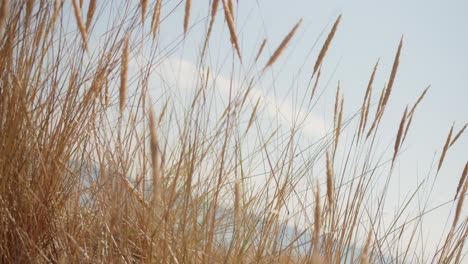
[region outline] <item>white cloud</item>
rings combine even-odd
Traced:
[[[261,98],[259,108],[263,110],[269,120],[278,120],[284,127],[289,128],[294,125],[295,120],[301,120],[301,129],[305,136],[314,139],[320,138],[325,135],[327,128],[325,121],[315,114],[293,106],[292,101],[265,93],[260,87],[253,86],[250,93],[250,103],[255,104],[258,98]],[[196,83],[205,73],[203,69],[199,69],[190,61],[178,58],[169,58],[158,66],[158,75],[157,80],[153,86],[157,87],[158,83],[163,81],[173,89],[172,93],[177,93],[181,95],[193,94],[196,88]],[[227,101],[231,84],[231,80],[221,74],[214,76],[211,71],[211,80],[216,80],[215,86],[221,97]],[[243,86],[236,80],[232,80],[232,87],[234,93],[240,92],[239,88]]]

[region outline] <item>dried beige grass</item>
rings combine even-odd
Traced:
[[[340,81],[338,81],[338,85],[335,96],[334,113],[334,129],[336,126],[338,115],[339,98],[340,92]]]
[[[398,68],[401,51],[403,44],[403,35],[400,40],[396,55],[394,61],[389,79],[388,85],[382,90],[382,92],[377,109],[374,120],[367,134],[366,138],[368,138],[371,134],[374,129],[380,121],[382,117],[389,99],[393,86],[396,75]]]
[[[466,165],[465,166],[461,176],[459,182],[457,186],[456,193],[454,197],[454,199],[456,199],[460,191],[462,186],[463,186],[467,176],[468,172],[468,162],[464,164]]]
[[[407,116],[408,107],[406,107],[401,120],[400,123],[396,138],[394,146],[394,152],[392,160],[392,166],[393,166],[395,159],[401,146],[401,141],[404,129]]]
[[[241,181],[238,179],[236,179],[234,185],[234,198],[235,220],[236,225],[237,227],[240,223],[242,215],[241,210]]]
[[[200,58],[204,58],[208,44],[211,34],[214,23],[218,8],[219,4],[219,0],[213,0],[211,8],[211,12],[210,17],[211,15],[210,21],[207,32],[205,38]]]
[[[329,210],[331,211],[333,207],[334,187],[334,182],[333,169],[329,156],[328,151],[326,154],[326,164],[327,184],[327,197],[329,206]]]
[[[184,23],[184,34],[186,34],[188,30],[189,20],[190,20],[191,4],[191,0],[186,0],[185,8]]]
[[[26,3],[26,13],[25,20],[28,21],[29,21],[32,14],[32,13],[34,6],[34,0],[27,0]],[[26,24],[29,22],[24,23]],[[1,29],[1,24],[0,27]]]
[[[160,21],[162,4],[162,0],[156,0],[151,22],[151,28],[153,36],[153,39],[155,39],[158,31]]]
[[[259,49],[255,58],[255,62],[257,62],[264,49],[265,45],[266,45],[267,39],[265,38],[262,42],[262,43]]]
[[[331,30],[328,35],[326,40],[320,51],[315,63],[313,72],[312,76],[314,76],[322,62],[325,56],[333,38],[335,34],[341,19],[342,15],[339,15],[334,24]]]
[[[463,185],[463,187],[460,193],[460,194],[456,209],[453,223],[452,224],[452,228],[454,228],[457,224],[462,210],[466,192],[467,192],[468,186],[468,181],[465,181]],[[464,173],[466,173],[466,169],[465,169],[464,168]],[[466,168],[466,165],[465,167]],[[466,178],[466,175],[465,176]]]
[[[5,22],[7,18],[9,9],[9,0],[3,0],[0,9],[0,29],[2,29]]]
[[[368,256],[370,244],[372,236],[372,228],[369,232],[366,240],[365,245],[361,253],[360,258],[361,264],[367,264],[371,262],[369,262],[369,258]]]
[[[405,140],[409,130],[410,125],[411,126],[415,110],[424,97],[430,87],[429,85],[423,92],[418,99],[411,109],[408,115],[408,121],[406,125],[405,131],[403,135],[402,143],[402,145]]]
[[[150,138],[150,146],[152,166],[153,196],[153,203],[158,204],[160,200],[160,170],[158,156],[159,156],[157,134],[155,118],[152,108],[150,108],[149,113]]]
[[[233,1],[231,0],[227,0],[229,11],[231,15],[231,17],[235,18],[234,9]]]
[[[294,35],[296,31],[302,22],[302,17],[295,25],[292,29],[286,36],[275,51],[268,61],[264,67],[262,71],[263,71],[274,63],[286,47],[287,45]]]
[[[87,37],[86,28],[81,15],[81,10],[77,2],[77,0],[72,0],[75,16],[77,23],[82,39],[85,50],[88,50],[87,43]]]
[[[86,23],[85,28],[86,28],[86,32],[89,32],[89,30],[92,20],[93,17],[96,9],[97,4],[97,0],[90,0],[88,7]]]
[[[437,172],[439,172],[442,165],[447,151],[450,145],[449,145],[451,141],[451,134],[452,136],[454,126],[452,125],[451,129],[450,130],[443,148],[442,153],[440,157],[437,169]]]
[[[341,130],[342,121],[344,104],[344,96],[342,96],[340,105],[340,109],[336,125],[335,134],[335,139],[334,146],[333,159],[334,159],[337,149],[339,141]]]
[[[144,24],[147,8],[148,4],[148,0],[140,0],[141,16],[141,23]]]
[[[317,253],[318,243],[319,243],[319,239],[321,224],[321,216],[320,195],[320,191],[318,181],[316,184],[315,198],[314,219],[314,230],[312,244],[313,242],[313,253]]]
[[[237,38],[235,26],[233,17],[232,17],[230,11],[229,13],[229,8],[227,2],[226,4],[226,0],[223,0],[223,5],[224,9],[225,17],[230,33],[231,41],[234,47],[241,62],[242,62],[242,59],[240,49],[238,42],[238,38]]]
[[[368,84],[363,101],[361,108],[361,116],[359,125],[358,130],[358,134],[357,139],[359,140],[360,137],[365,128],[365,125],[367,121],[367,116],[370,98],[372,93],[372,87],[375,76],[379,63],[380,59],[379,61],[378,59],[374,67],[370,78]]]
[[[124,44],[121,59],[121,63],[120,84],[119,105],[120,114],[122,114],[124,109],[126,97],[127,87],[127,82],[129,55],[129,42],[130,34],[127,32],[124,38]]]
[[[310,97],[311,99],[311,101],[316,91],[320,77],[321,73],[321,68],[319,68],[316,79],[314,85],[314,86],[311,93],[311,97]]]
[[[256,114],[258,106],[259,106],[260,100],[261,99],[260,96],[257,100],[257,101],[254,107],[250,117],[249,120],[245,133],[247,133],[250,128],[252,124],[255,119]]]
[[[379,122],[380,118],[381,117],[383,112],[382,108],[382,104],[384,96],[387,88],[386,83],[380,94],[379,100],[377,108],[374,119],[371,126],[368,131],[366,137],[366,139],[369,138],[369,137]]]
[[[425,96],[430,87],[430,85],[425,88],[425,89],[419,97],[416,102],[411,109],[408,115],[413,115],[415,110],[419,104]]]
[[[402,35],[397,51],[392,68],[392,69],[389,80],[385,95],[384,96],[382,103],[382,110],[387,105],[393,86],[396,75],[398,68],[399,64],[399,60],[403,43],[403,37]]]
[[[364,121],[362,125],[362,132],[360,133],[363,133],[366,127],[368,119],[370,106],[371,104],[372,94],[372,90],[371,88],[369,95],[367,99],[367,103],[365,109]]]
[[[468,123],[466,123],[462,129],[458,132],[451,142],[449,146],[449,147],[453,145],[454,145],[454,143],[458,140],[465,130],[468,125]]]

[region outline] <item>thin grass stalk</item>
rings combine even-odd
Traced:
[[[153,206],[158,206],[160,202],[161,198],[161,189],[160,187],[161,183],[160,174],[159,157],[158,142],[157,137],[156,122],[153,110],[150,107],[149,112],[150,139],[151,162],[152,168],[152,182],[153,184],[152,189],[153,193],[152,198],[153,202]]]
[[[300,25],[302,22],[302,17],[295,25],[292,29],[286,36],[282,41],[278,47],[268,61],[264,67],[262,71],[265,71],[265,69],[271,66],[277,59],[284,50],[289,42],[292,38]]]
[[[366,113],[368,113],[368,103],[369,99],[367,98],[371,97],[372,89],[373,82],[375,77],[376,71],[380,60],[377,60],[377,61],[374,67],[370,78],[368,84],[363,101],[361,108],[361,115],[358,130],[357,140],[359,140],[362,132],[365,128],[366,119],[367,119]]]
[[[254,107],[250,117],[248,123],[245,133],[247,133],[249,130],[252,124],[255,119],[256,114],[258,106],[259,106],[260,100],[261,99],[260,96],[257,100],[257,101]]]
[[[316,91],[320,77],[321,73],[321,68],[319,68],[315,82],[312,90],[310,99],[312,100],[313,97]]]
[[[219,4],[219,0],[213,0],[211,8],[210,21],[207,32],[205,38],[203,46],[200,57],[202,59],[204,58],[208,44],[211,34],[212,30],[215,20]]]
[[[387,105],[393,86],[396,75],[398,68],[399,64],[399,60],[403,43],[403,37],[402,35],[397,51],[392,68],[385,95],[384,96],[382,103],[382,110]]]
[[[266,37],[262,42],[255,58],[255,62],[257,62],[259,58],[263,51],[267,41]]]
[[[330,160],[328,152],[326,154],[326,164],[327,184],[327,196],[329,207],[329,209],[330,213],[333,209],[334,193],[334,178],[333,167]]]
[[[238,42],[238,38],[237,38],[235,26],[233,16],[232,18],[227,2],[226,4],[226,0],[223,0],[223,5],[224,9],[225,17],[230,33],[230,37],[231,42],[233,45],[242,64],[242,59],[240,49]]]
[[[313,71],[312,76],[314,76],[322,62],[326,54],[333,39],[340,22],[342,15],[339,15],[334,24],[331,30],[328,35],[326,40],[320,51],[315,63]]]
[[[184,34],[185,36],[188,30],[189,23],[191,10],[191,0],[186,0],[185,8],[184,23]]]
[[[97,4],[97,0],[90,0],[89,2],[87,14],[86,22],[85,26],[87,34],[88,32],[89,34],[89,29],[91,25],[92,21],[96,8]]]
[[[438,164],[437,168],[437,172],[439,172],[445,158],[446,153],[449,148],[451,140],[451,138],[453,131],[454,126],[452,125],[451,129],[450,130],[443,148]]]
[[[468,162],[466,162],[465,165],[464,169],[460,178],[457,186],[456,191],[454,198],[455,199],[456,199],[461,189],[461,188],[466,180],[468,172]]]
[[[400,123],[396,138],[394,146],[394,152],[392,160],[392,168],[399,150],[401,146],[401,141],[404,129],[407,116],[408,107],[406,107],[401,120]]]
[[[77,22],[78,28],[81,34],[81,37],[83,42],[83,46],[86,51],[88,50],[88,46],[87,42],[88,36],[87,38],[86,28],[81,15],[81,10],[79,6],[78,5],[77,0],[72,0],[75,16]]]
[[[450,143],[449,147],[450,147],[458,140],[465,130],[467,128],[468,124],[467,122],[463,127],[456,135]]]
[[[162,4],[162,0],[156,0],[151,22],[151,29],[153,36],[153,40],[156,38],[159,27],[160,21]]]
[[[141,17],[141,24],[144,24],[146,13],[147,12],[148,0],[140,0]]]
[[[127,89],[127,85],[129,56],[129,42],[130,34],[127,32],[124,38],[123,43],[123,49],[121,57],[121,62],[120,83],[119,103],[119,107],[120,113],[122,115],[125,105]]]
[[[6,22],[9,10],[9,0],[3,0],[0,7],[0,30],[2,30],[5,23]]]

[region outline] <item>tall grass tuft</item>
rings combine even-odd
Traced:
[[[443,146],[437,165],[411,194],[388,204],[391,177],[404,152],[402,147],[416,111],[428,91],[424,90],[411,109],[406,108],[400,122],[391,125],[398,128],[392,154],[378,147],[383,112],[392,106],[389,97],[396,84],[399,61],[403,47],[400,41],[388,82],[377,101],[375,77],[380,59],[374,66],[361,104],[356,108],[347,100],[347,109],[359,109],[356,114],[344,109],[345,94],[338,83],[335,96],[333,120],[322,137],[305,140],[308,111],[293,107],[293,113],[284,113],[276,108],[277,98],[262,90],[262,84],[270,88],[266,73],[300,30],[301,19],[289,32],[262,69],[257,63],[266,46],[267,36],[254,46],[257,52],[242,61],[240,43],[249,47],[236,17],[242,10],[232,1],[222,0],[225,21],[215,20],[220,0],[211,0],[205,16],[196,16],[196,2],[146,1],[72,1],[3,1],[0,6],[0,255],[1,263],[394,263],[466,263],[465,241],[468,234],[468,219],[462,214],[468,187],[466,162],[451,200],[433,208],[426,206],[431,197],[423,198],[437,181],[451,150],[461,144],[467,124],[456,132],[452,126]],[[324,61],[341,20],[341,14],[335,21],[315,61],[312,76],[316,77],[312,91],[296,91],[303,99],[323,92],[320,77],[328,74]],[[442,206],[453,208],[451,214],[440,216],[448,224],[435,249],[429,251],[423,227],[426,215]],[[199,62],[175,61],[172,55],[179,50],[194,52]],[[184,30],[171,39],[167,29],[173,18],[182,19]],[[224,77],[216,56],[221,56],[230,75]],[[186,36],[191,33],[204,32],[195,44]],[[285,125],[282,117],[291,115],[294,119],[291,125]],[[369,129],[367,125],[370,113],[376,115]],[[207,45],[212,34],[218,46]],[[234,59],[224,61],[230,51]]]

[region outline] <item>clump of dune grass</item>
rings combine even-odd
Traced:
[[[0,259],[5,263],[346,263],[462,263],[466,261],[464,243],[468,234],[468,220],[462,213],[468,186],[466,162],[451,200],[444,205],[454,207],[453,217],[447,214],[448,229],[433,252],[424,252],[425,236],[419,235],[425,215],[434,210],[416,198],[428,185],[421,185],[394,210],[394,216],[386,219],[384,213],[391,177],[398,162],[416,112],[429,88],[424,90],[411,108],[406,107],[398,124],[392,152],[387,160],[375,158],[379,150],[376,142],[385,111],[391,106],[389,98],[395,84],[404,39],[399,42],[388,82],[381,91],[377,91],[375,81],[379,61],[374,65],[358,112],[349,116],[344,106],[346,96],[337,84],[332,125],[326,134],[315,143],[298,142],[303,122],[299,121],[285,130],[277,120],[268,120],[270,125],[265,130],[265,109],[272,103],[266,95],[262,97],[257,87],[300,29],[301,19],[297,22],[265,63],[261,61],[267,38],[256,44],[258,50],[250,65],[243,65],[240,46],[242,35],[237,31],[233,1],[212,0],[206,13],[206,33],[201,38],[201,48],[190,44],[192,0],[172,7],[169,2],[127,1],[118,4],[117,12],[100,13],[110,5],[107,1],[71,1],[3,1],[0,5],[0,189]],[[183,94],[190,100],[176,94],[162,68],[174,50],[186,42],[190,43],[183,47],[198,52],[196,75],[190,81],[194,92]],[[226,100],[217,98],[222,88],[217,80],[217,67],[206,56],[215,54],[209,44],[217,13],[222,7],[225,20],[217,22],[226,27],[227,47],[238,57],[233,63]],[[305,90],[302,97],[311,99],[318,90],[323,63],[335,35],[339,34],[340,14],[332,26],[315,60],[310,63],[315,80],[310,98]],[[429,172],[428,178],[436,180],[452,148],[459,144],[467,125],[453,125],[441,148],[436,170]],[[183,13],[183,25],[174,42],[163,42],[157,37],[168,18],[177,12]],[[233,72],[240,64],[246,71],[240,82]],[[344,141],[344,134],[352,135],[352,145]],[[144,25],[150,13],[152,23]],[[375,190],[375,185],[383,181],[384,185]],[[106,27],[102,32],[93,24]],[[153,75],[162,77],[153,83]],[[372,94],[380,94],[378,102]]]

